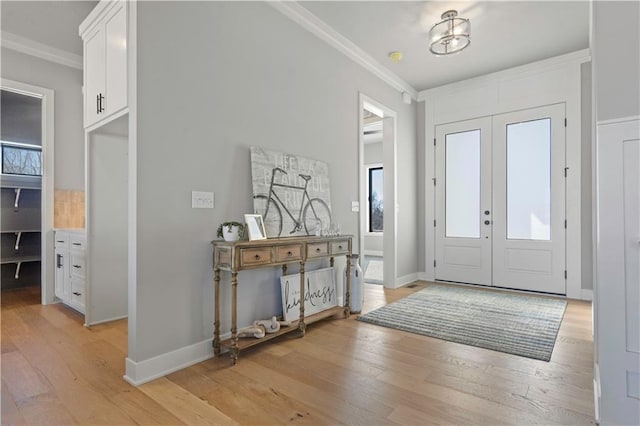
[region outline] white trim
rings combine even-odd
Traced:
[[[385,67],[350,40],[345,37],[301,5],[294,1],[269,1],[268,4],[292,20],[354,61],[359,64],[389,85],[400,92],[406,92],[415,100],[418,95],[417,91],[408,83],[387,68]]]
[[[416,281],[420,280],[420,273],[413,273],[400,277],[398,277],[395,282],[393,288],[398,288],[407,285]]]
[[[587,289],[582,289],[580,295],[580,300],[588,301],[592,301],[593,299],[593,290]]]
[[[418,101],[426,101],[428,97],[433,96],[436,92],[456,90],[461,87],[488,81],[496,80],[533,73],[533,74],[556,68],[561,68],[571,64],[582,64],[591,60],[591,56],[589,48],[574,52],[538,61],[476,77],[433,88],[420,91],[417,98]]]
[[[162,354],[140,362],[136,362],[128,357],[126,359],[126,371],[123,377],[125,381],[135,386],[139,386],[145,383],[214,357],[213,350],[212,339],[207,339],[196,343],[168,352]]]
[[[417,272],[418,280],[425,281],[430,281],[428,277],[426,272]]]
[[[596,126],[600,126],[613,124],[617,124],[625,122],[634,121],[638,121],[640,120],[640,116],[631,116],[629,117],[625,117],[612,119],[597,121]]]
[[[93,326],[104,323],[118,320],[125,319],[128,317],[125,315],[122,316],[118,316],[110,318],[100,320],[89,323],[88,322],[84,325],[89,326]]]
[[[374,250],[363,250],[365,256],[369,256],[384,257],[384,251]]]
[[[41,299],[42,305],[53,303],[55,299],[54,292],[54,263],[53,259],[54,245],[53,227],[54,223],[54,175],[55,119],[54,110],[55,102],[53,90],[2,78],[0,82],[0,86],[6,90],[38,97],[42,99],[42,137],[41,150],[43,158],[41,185]]]
[[[73,68],[83,70],[83,65],[82,56],[58,49],[6,31],[1,31],[1,46],[25,54]]]

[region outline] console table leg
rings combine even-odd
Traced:
[[[238,346],[237,323],[237,286],[238,282],[237,278],[238,272],[232,272],[231,276],[232,292],[232,325],[231,332],[232,346],[230,352],[230,356],[232,365],[235,365],[237,362],[239,349]]]
[[[214,317],[214,339],[213,341],[214,355],[218,357],[221,351],[220,344],[221,346],[220,337],[220,302],[219,298],[220,294],[220,269],[216,267],[215,271],[214,286],[214,295],[215,299],[214,310],[215,308]]]
[[[306,326],[304,321],[305,311],[305,266],[304,262],[300,262],[300,318],[298,327],[302,338],[305,334],[306,330]]]

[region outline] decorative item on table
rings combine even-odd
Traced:
[[[334,272],[334,268],[326,268],[307,272],[305,275],[305,317],[328,309],[337,306],[337,290]],[[281,276],[281,284],[283,311],[283,317],[285,321],[298,320],[300,316],[300,274]]]
[[[253,241],[256,240],[263,240],[267,238],[262,215],[258,214],[245,214],[245,222],[247,227],[249,240]]]
[[[280,321],[274,316],[269,319],[262,320],[258,320],[254,321],[253,325],[242,329],[238,331],[238,337],[243,337],[264,338],[266,334],[270,334],[275,333],[279,331],[281,327],[286,327],[291,325],[291,321]]]
[[[351,313],[361,313],[364,301],[363,276],[362,270],[359,264],[359,255],[353,253],[350,258],[350,294],[349,301]],[[346,278],[347,270],[345,265],[343,274],[344,282],[346,283]],[[346,299],[346,285],[345,286],[345,301]]]
[[[244,229],[244,225],[238,222],[232,221],[224,222],[218,226],[216,234],[218,238],[222,238],[226,241],[237,241],[242,238]]]
[[[255,147],[251,147],[252,184],[253,188],[254,212],[262,215],[268,239],[283,236],[317,235],[318,231],[328,227],[331,221],[330,185],[328,163],[299,156]]]

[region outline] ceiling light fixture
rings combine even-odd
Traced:
[[[429,48],[432,53],[440,56],[452,54],[460,51],[466,48],[470,43],[470,23],[468,19],[457,17],[458,14],[456,10],[448,10],[441,15],[442,20],[434,25],[429,32],[430,42]]]

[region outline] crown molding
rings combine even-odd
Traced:
[[[294,1],[278,1],[268,1],[267,3],[292,20],[354,61],[359,64],[392,87],[401,92],[406,92],[416,101],[418,93],[412,86],[373,58],[351,41],[342,35],[304,7]]]
[[[34,41],[2,30],[0,43],[2,47],[10,49],[32,56],[69,67],[81,70],[83,69],[83,63],[82,56],[78,55],[40,43]]]

